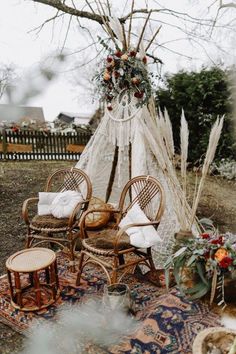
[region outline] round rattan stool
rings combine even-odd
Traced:
[[[56,255],[52,250],[45,248],[28,248],[15,253],[7,259],[6,264],[9,284],[10,288],[11,302],[14,307],[23,311],[36,311],[45,308],[54,303],[59,295],[59,286],[57,270]]]

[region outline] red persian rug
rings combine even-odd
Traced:
[[[155,353],[168,354],[191,353],[192,342],[199,331],[205,328],[219,325],[219,320],[218,315],[212,313],[207,304],[200,302],[192,302],[185,298],[181,297],[178,291],[174,288],[167,294],[163,288],[159,288],[147,280],[139,275],[130,275],[125,278],[125,282],[129,285],[135,305],[135,311],[140,322],[138,330],[130,337],[126,337],[123,342],[116,346],[111,348],[105,352],[114,354],[123,353]],[[8,325],[16,331],[22,334],[27,334],[32,323],[41,323],[52,319],[56,321],[57,315],[57,311],[62,308],[65,304],[74,304],[83,302],[92,297],[101,297],[106,280],[103,273],[98,268],[90,267],[86,267],[83,277],[83,283],[79,286],[75,286],[76,274],[67,271],[66,258],[61,251],[58,255],[58,268],[61,294],[57,302],[48,308],[37,312],[23,312],[15,309],[11,306],[7,279],[6,274],[0,278],[0,321]]]

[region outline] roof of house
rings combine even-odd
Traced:
[[[90,114],[84,114],[72,113],[66,112],[62,112],[58,114],[57,119],[66,123],[84,124],[88,124],[89,120],[90,120],[91,116]]]
[[[45,122],[45,119],[42,107],[34,107],[20,106],[5,104],[0,104],[0,122],[3,121],[12,122],[16,123],[24,120],[25,119],[30,119],[35,120],[42,123]]]
[[[57,119],[64,122],[65,123],[71,123],[73,122],[75,117],[70,115],[66,113],[65,113],[62,112],[58,114]]]

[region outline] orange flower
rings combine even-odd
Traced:
[[[219,248],[216,252],[214,256],[215,259],[219,262],[223,261],[221,260],[228,256],[228,251],[224,248]]]
[[[128,60],[128,55],[127,54],[123,54],[121,57],[122,60],[124,61]]]
[[[105,81],[107,81],[112,77],[110,75],[106,70],[103,77]]]

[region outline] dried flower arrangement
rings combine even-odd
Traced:
[[[232,276],[236,270],[236,237],[230,234],[220,235],[216,234],[204,233],[198,237],[185,240],[185,245],[179,249],[176,253],[169,258],[165,265],[167,272],[171,268],[173,268],[173,273],[180,290],[182,291],[192,299],[200,298],[211,290],[210,304],[211,304],[216,294],[217,297],[218,305],[225,305],[224,293],[225,277],[229,275]],[[189,269],[193,274],[197,275],[197,281],[191,289],[183,289],[181,282],[181,272],[183,268]],[[166,278],[168,281],[168,276]]]
[[[137,51],[131,48],[129,51],[122,51],[120,48],[113,52],[111,50],[110,53],[103,62],[101,68],[94,78],[97,84],[97,91],[100,95],[102,100],[106,101],[108,110],[112,110],[111,101],[119,95],[122,90],[127,92],[137,98],[137,107],[147,104],[152,94],[151,81],[146,67],[147,59],[144,51],[135,52]]]

